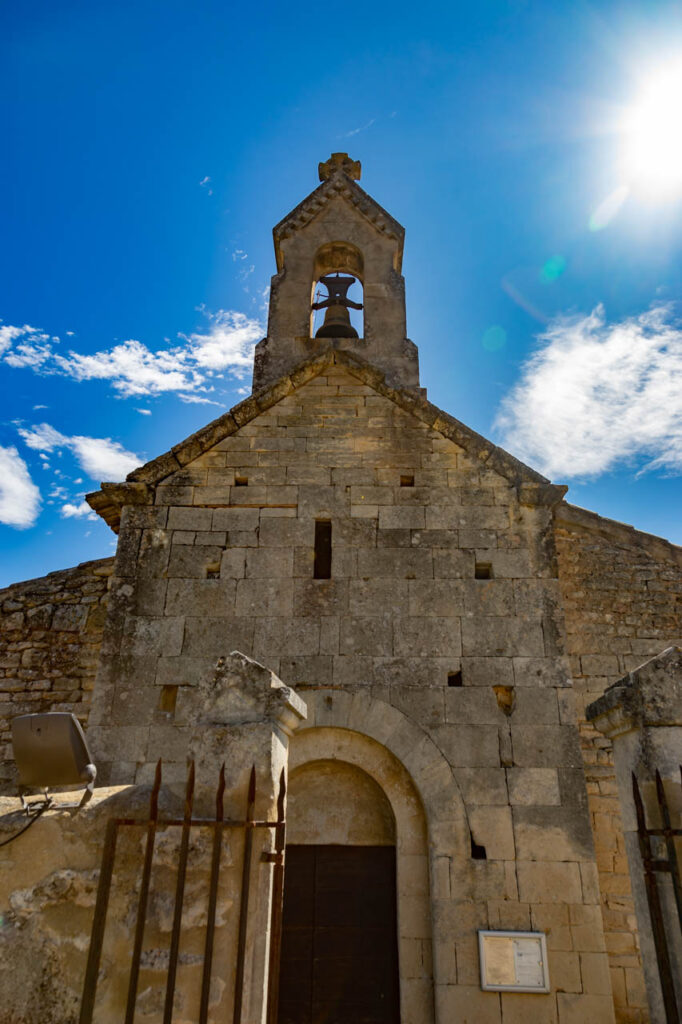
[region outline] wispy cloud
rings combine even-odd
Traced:
[[[210,176],[206,175],[204,178],[199,181],[199,185],[206,190],[209,196],[213,195],[213,190],[210,186],[212,180]]]
[[[98,438],[78,435],[66,436],[47,423],[43,423],[30,428],[19,428],[18,432],[28,447],[39,452],[50,452],[65,448],[71,450],[82,470],[92,479],[98,482],[104,480],[122,480],[135,468],[140,465],[143,460],[123,447],[120,443],[107,438]]]
[[[127,340],[110,348],[88,353],[72,350],[62,353],[48,334],[30,326],[18,327],[0,325],[0,360],[15,368],[29,368],[41,375],[58,375],[81,381],[99,380],[108,381],[120,397],[151,396],[174,392],[185,402],[211,402],[202,393],[210,392],[210,381],[227,373],[242,381],[252,367],[254,346],[263,334],[263,327],[259,320],[238,312],[221,310],[213,314],[202,309],[207,321],[207,330],[179,336],[182,343],[154,351],[136,339]]]
[[[637,460],[647,469],[661,469],[674,474],[682,473],[682,325],[670,305],[657,305],[642,314],[609,324],[601,304],[590,315],[554,318],[539,337],[539,347],[522,368],[520,380],[503,400],[495,425],[503,445],[553,479],[600,475],[621,463]]]
[[[26,463],[20,456],[16,448],[12,447],[0,447],[0,523],[23,529],[32,526],[37,519],[40,509],[40,490],[33,482]]]
[[[142,408],[137,408],[136,411],[140,414],[145,416],[149,416],[153,414],[152,413],[150,409]]]
[[[361,126],[346,132],[344,137],[348,138],[353,137],[369,129],[376,122],[376,118],[371,118],[367,123]]]

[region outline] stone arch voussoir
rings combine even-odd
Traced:
[[[310,689],[303,694],[308,706],[308,718],[296,735],[302,737],[308,729],[324,727],[349,730],[370,738],[387,749],[407,771],[418,794],[424,810],[432,856],[468,857],[469,832],[465,805],[451,767],[442,753],[426,732],[395,707],[366,693]]]

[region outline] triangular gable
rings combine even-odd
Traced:
[[[396,220],[367,193],[344,173],[336,173],[324,181],[273,228],[273,235],[278,273],[282,271],[284,264],[284,259],[281,249],[281,241],[311,222],[328,204],[332,199],[340,197],[351,205],[380,232],[398,241],[398,265],[394,268],[400,273],[405,231],[402,225]]]
[[[86,501],[117,532],[123,505],[152,503],[154,487],[229,436],[333,365],[342,366],[361,383],[371,388],[428,427],[437,431],[518,488],[520,500],[530,504],[554,504],[562,498],[568,488],[551,484],[547,479],[430,402],[416,390],[394,388],[387,384],[384,373],[354,354],[329,348],[317,357],[304,362],[270,386],[258,391],[167,452],[130,473],[125,483],[103,483],[100,490],[87,495]]]

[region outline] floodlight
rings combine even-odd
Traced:
[[[92,795],[97,772],[92,760],[81,725],[73,714],[64,711],[16,716],[11,723],[13,750],[19,775],[18,786],[23,807],[27,807],[24,795],[29,788],[43,788],[46,792],[50,787],[87,784],[80,806],[87,802]]]

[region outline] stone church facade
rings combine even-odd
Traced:
[[[564,491],[430,403],[420,385],[416,347],[406,338],[401,226],[358,186],[359,165],[339,153],[320,167],[321,185],[274,229],[277,272],[272,281],[268,334],[255,353],[253,394],[214,422],[115,485],[106,483],[87,500],[119,536],[116,556],[1,591],[0,708],[6,718],[31,711],[73,710],[85,725],[102,787],[148,787],[161,757],[165,783],[181,785],[196,735],[196,694],[211,683],[218,661],[235,650],[263,665],[304,701],[306,714],[288,741],[287,841],[300,858],[331,848],[387,849],[394,865],[398,1019],[404,1024],[645,1022],[650,1018],[610,739],[587,722],[586,708],[612,684],[681,637],[682,548],[567,504]],[[545,933],[551,990],[546,994],[481,990],[478,937],[479,929]],[[311,297],[319,280],[337,272],[362,282],[364,329],[311,336]],[[344,322],[343,301],[328,307],[326,322]],[[5,748],[5,792],[12,792],[10,745]],[[33,937],[50,946],[49,934],[33,922]]]

